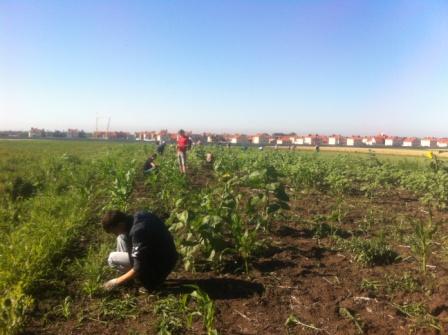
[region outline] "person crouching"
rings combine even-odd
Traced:
[[[150,156],[146,161],[143,168],[144,172],[144,173],[148,173],[152,171],[156,168],[155,160],[156,158],[156,154]]]
[[[175,267],[178,257],[173,238],[170,232],[161,219],[149,212],[138,212],[132,216],[117,210],[111,210],[106,212],[101,221],[103,228],[106,232],[117,236],[117,247],[116,251],[109,254],[108,260],[109,266],[118,270],[122,274],[118,277],[108,281],[103,286],[106,290],[110,290],[129,281],[130,279],[138,278],[146,289],[153,290],[162,284]]]

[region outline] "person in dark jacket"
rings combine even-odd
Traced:
[[[134,278],[138,278],[146,289],[153,290],[162,284],[175,267],[178,257],[173,238],[170,232],[161,219],[149,212],[138,212],[133,216],[117,210],[112,210],[105,213],[102,219],[102,225],[105,231],[117,236],[117,251],[109,253],[108,262],[110,266],[120,271],[122,275],[109,281],[104,284],[105,290],[110,290]]]
[[[156,167],[156,166],[155,162],[154,162],[156,158],[156,154],[155,154],[151,156],[145,161],[144,168],[143,166],[144,173],[147,173],[153,171]]]
[[[156,150],[157,153],[161,155],[163,155],[165,149],[166,143],[167,142],[163,141],[159,143],[158,144]]]

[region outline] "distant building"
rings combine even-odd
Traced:
[[[378,135],[376,136],[372,136],[363,138],[363,143],[366,145],[370,146],[385,145],[385,141],[386,137],[383,135]]]
[[[67,138],[77,138],[79,137],[79,133],[81,133],[77,130],[79,129],[70,129],[70,127],[67,131]]]
[[[249,142],[248,136],[244,135],[237,134],[231,137],[230,138],[230,143],[235,144],[248,144]]]
[[[28,137],[31,138],[39,138],[47,136],[44,129],[35,128],[31,128],[29,132],[28,133]]]
[[[166,129],[164,130],[162,130],[155,134],[154,139],[159,142],[169,142],[171,138],[170,135]]]
[[[141,132],[135,132],[135,139],[141,141],[155,141],[157,140],[156,136],[156,132],[152,131],[143,131]]]
[[[189,133],[189,137],[192,141],[194,143],[199,144],[197,143],[202,143],[206,142],[206,138],[201,134],[195,134],[191,133],[190,135]]]
[[[403,140],[403,147],[417,147],[419,144],[419,140],[417,138],[413,137],[408,137]]]
[[[296,145],[304,145],[304,137],[300,136],[297,136],[293,138],[292,143]]]
[[[346,145],[349,146],[361,146],[363,143],[363,138],[359,136],[351,136],[346,139]]]
[[[270,136],[268,134],[262,133],[261,134],[257,134],[253,136],[252,137],[252,143],[255,144],[268,144]]]
[[[394,136],[387,136],[385,140],[385,146],[392,146],[390,147],[402,146],[403,142],[403,138]]]
[[[331,145],[342,145],[345,139],[340,135],[333,135],[328,138],[328,144]]]
[[[287,145],[291,144],[291,141],[289,136],[281,136],[276,139],[276,144],[279,145]]]
[[[420,144],[421,147],[435,147],[437,144],[437,139],[432,137],[425,137],[427,138],[422,138]]]
[[[322,143],[322,139],[319,135],[315,134],[317,135],[311,135],[305,136],[304,140],[304,144],[309,145],[321,145]]]
[[[448,138],[441,138],[443,139],[438,139],[436,145],[437,143],[437,147],[442,148],[447,148],[448,146]]]
[[[224,135],[214,134],[207,134],[206,137],[207,143],[211,144],[212,143],[219,143],[226,142],[226,137]]]

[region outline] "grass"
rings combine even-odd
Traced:
[[[168,335],[189,334],[188,330],[192,328],[193,322],[200,317],[204,329],[208,335],[217,335],[218,333],[214,326],[215,318],[215,307],[213,302],[206,293],[201,290],[196,286],[191,286],[195,290],[189,294],[183,294],[178,297],[171,295],[158,301],[154,308],[154,312],[158,317],[157,330],[159,335]]]
[[[410,328],[418,329],[419,328],[427,328],[429,327],[439,331],[441,330],[440,324],[436,318],[428,313],[427,309],[423,303],[418,302],[409,303],[399,304],[392,303],[392,306],[401,314],[405,316],[409,319],[414,322],[414,326]]]
[[[370,239],[366,239],[358,237],[354,237],[348,240],[346,240],[336,236],[334,239],[336,246],[340,249],[351,253],[355,261],[365,266],[386,265],[394,263],[398,258],[398,254],[394,251],[391,248],[385,241],[383,237],[378,237]]]

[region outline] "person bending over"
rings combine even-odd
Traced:
[[[144,173],[148,173],[152,171],[156,168],[156,166],[155,162],[154,162],[156,158],[156,154],[150,156],[146,161],[143,168],[144,172]]]
[[[170,232],[161,219],[149,212],[138,212],[132,216],[117,210],[112,210],[105,213],[101,222],[104,230],[117,236],[117,251],[109,253],[108,264],[122,273],[119,277],[110,280],[103,285],[106,290],[110,290],[129,281],[130,279],[138,278],[146,289],[152,290],[160,286],[175,267],[178,257],[173,238]]]
[[[158,154],[163,155],[165,149],[166,143],[167,142],[163,141],[159,143],[158,144],[156,150]]]

